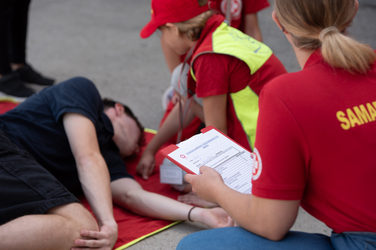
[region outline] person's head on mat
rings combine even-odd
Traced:
[[[114,135],[113,140],[118,147],[122,157],[126,157],[138,152],[140,144],[142,143],[143,133],[144,128],[143,127],[136,116],[133,113],[130,108],[123,104],[112,100],[107,98],[103,99],[104,112],[108,117],[113,125],[114,131]]]

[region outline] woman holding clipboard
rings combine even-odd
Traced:
[[[177,250],[199,249],[203,246],[210,246],[215,249],[253,249],[376,249],[376,205],[375,192],[376,160],[375,156],[376,140],[376,53],[368,46],[357,42],[346,35],[346,29],[351,23],[358,9],[358,0],[276,0],[273,19],[283,32],[293,47],[302,71],[283,75],[271,81],[262,91],[260,97],[260,111],[257,129],[255,146],[252,195],[244,195],[233,191],[226,187],[217,172],[205,166],[200,168],[201,175],[189,175],[185,177],[199,197],[211,202],[217,203],[228,212],[240,227],[225,228],[224,230],[209,230],[196,233],[186,237],[178,245]],[[331,236],[289,231],[297,217],[299,206],[303,207],[306,211],[333,229]]]

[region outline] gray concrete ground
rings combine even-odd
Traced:
[[[159,45],[159,39],[157,33],[145,40],[139,38],[139,31],[150,19],[150,0],[33,0],[31,4],[28,43],[28,60],[33,66],[44,74],[56,78],[59,82],[75,76],[84,76],[94,81],[99,89],[103,97],[111,97],[131,106],[142,122],[148,128],[157,129],[163,113],[161,102],[161,97],[164,91],[169,85],[169,73]],[[264,37],[264,42],[271,47],[290,73],[300,69],[289,44],[282,33],[276,26],[271,18],[272,7],[259,13],[260,24]],[[128,249],[134,250],[153,249],[174,249],[181,238],[190,233],[205,229],[205,226],[195,223],[185,222],[146,239]],[[349,29],[350,34],[359,40],[369,44],[376,49],[376,0],[360,0],[359,12],[354,20],[353,27]],[[308,215],[305,211],[301,210],[293,229],[298,230],[330,234],[330,230],[322,223]]]

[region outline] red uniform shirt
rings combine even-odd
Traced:
[[[195,59],[193,67],[197,81],[194,83],[196,86],[195,90],[198,97],[200,98],[217,95],[227,94],[227,108],[226,112],[227,132],[230,137],[249,150],[251,150],[248,139],[238,118],[234,108],[230,93],[234,93],[244,89],[247,85],[258,95],[265,84],[275,77],[287,73],[281,62],[273,55],[265,62],[263,66],[252,75],[250,74],[250,70],[246,63],[235,57],[231,56],[213,53],[205,53],[200,55]],[[202,32],[195,51],[199,50],[202,43],[206,36],[211,34],[224,20],[222,16],[218,15],[214,15],[207,22],[205,27]],[[192,83],[193,79],[189,76],[188,80]]]
[[[367,75],[353,74],[343,70],[335,69],[323,62],[319,49],[311,55],[302,71],[277,77],[264,87],[261,93],[259,106],[260,110],[257,127],[255,150],[258,159],[254,173],[252,193],[259,197],[284,200],[301,200],[301,206],[312,215],[325,223],[337,233],[348,231],[361,231],[376,232],[376,123],[376,63]]]
[[[231,26],[235,28],[239,29],[244,32],[244,16],[248,14],[253,14],[258,12],[265,8],[269,7],[269,4],[267,0],[231,0]],[[215,0],[216,4],[217,4],[217,8],[221,13],[222,15],[226,16],[227,4],[227,0]]]

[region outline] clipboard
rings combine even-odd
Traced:
[[[209,126],[201,130],[201,134],[196,135],[176,145],[170,145],[160,151],[163,155],[186,172],[192,174],[200,174],[199,169],[202,165],[204,165],[211,167],[220,173],[226,185],[242,193],[251,193],[253,169],[253,160],[250,152],[213,126]]]

